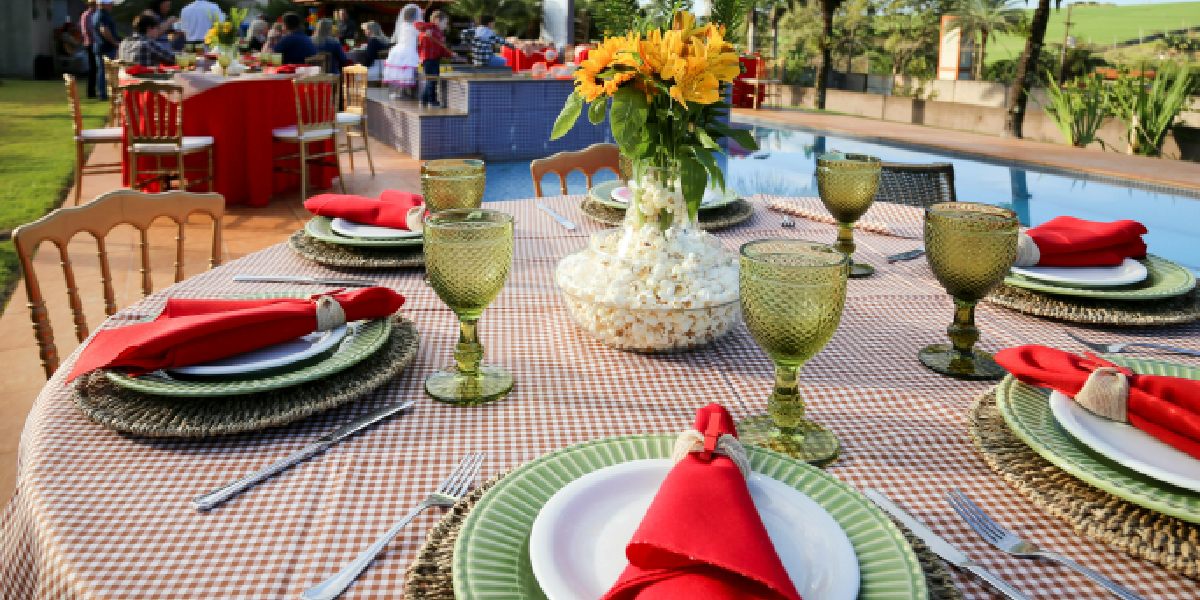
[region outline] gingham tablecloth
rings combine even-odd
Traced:
[[[425,399],[421,381],[434,369],[449,362],[456,333],[455,318],[414,270],[361,272],[407,295],[403,313],[415,322],[422,336],[420,353],[412,367],[376,395],[282,429],[205,441],[148,440],[125,436],[91,423],[76,410],[62,381],[70,359],[34,403],[21,442],[17,491],[0,524],[0,598],[292,598],[336,571],[429,492],[466,451],[486,450],[485,478],[572,443],[620,434],[679,431],[689,425],[696,407],[718,400],[739,417],[762,412],[773,381],[771,364],[742,327],[705,350],[651,357],[608,349],[575,328],[556,296],[551,277],[557,259],[583,247],[596,226],[577,210],[578,198],[557,198],[549,203],[581,227],[569,233],[526,200],[488,204],[516,215],[516,253],[509,283],[480,321],[488,361],[509,367],[518,383],[505,401],[465,409]],[[956,517],[942,499],[949,486],[963,489],[1002,522],[1053,550],[1058,550],[1150,598],[1200,598],[1200,584],[1076,535],[1066,525],[1042,513],[988,469],[967,438],[966,413],[973,399],[991,384],[952,380],[927,371],[915,359],[919,348],[944,339],[953,306],[922,260],[888,265],[883,256],[917,247],[912,239],[858,232],[858,259],[878,268],[876,276],[851,282],[842,323],[829,345],[803,371],[801,383],[812,417],[834,429],[844,445],[842,458],[828,470],[857,488],[880,488],[957,546],[1034,598],[1103,598],[1103,590],[1069,571],[1041,562],[1010,558],[987,546]],[[414,396],[421,399],[414,410],[340,444],[206,514],[190,509],[189,500],[288,454],[337,425],[383,405]],[[286,284],[232,284],[233,273],[335,275],[277,245],[181,283],[129,310],[145,314],[157,309],[165,296],[199,296],[286,290]],[[397,598],[401,592],[404,571],[438,514],[431,510],[408,527],[353,587],[347,598]],[[991,350],[1032,341],[1080,351],[1065,334],[1069,327],[984,304],[978,310],[982,347]],[[780,229],[780,216],[762,208],[771,198],[760,198],[754,219],[718,235],[730,249],[757,238],[784,235],[831,242],[833,227],[799,218],[795,229]],[[1193,343],[1198,326],[1123,332],[1121,336]],[[976,579],[958,576],[957,582],[970,598],[990,597]],[[921,216],[913,210],[888,215],[915,224]]]

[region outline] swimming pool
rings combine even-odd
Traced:
[[[1182,264],[1195,271],[1200,271],[1200,236],[1195,232],[1200,220],[1200,194],[1154,186],[1135,187],[1110,180],[975,157],[947,154],[936,150],[829,135],[815,131],[765,126],[749,121],[740,124],[751,127],[760,149],[751,155],[727,157],[725,167],[727,183],[741,193],[798,196],[817,196],[814,173],[816,155],[833,150],[874,155],[885,161],[917,163],[953,162],[958,199],[1005,206],[1014,210],[1024,225],[1036,225],[1063,214],[1102,222],[1126,218],[1142,221],[1150,231],[1146,239],[1152,252]],[[489,164],[485,200],[494,200],[533,197],[533,189],[527,161]],[[583,175],[576,172],[568,180],[570,193],[584,193],[585,184]],[[542,183],[546,193],[557,193],[558,182],[552,175]],[[597,178],[597,182],[614,178],[605,171]]]

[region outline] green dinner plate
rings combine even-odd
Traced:
[[[454,595],[461,600],[500,599],[546,599],[532,571],[528,549],[532,524],[544,504],[560,489],[581,476],[612,465],[640,459],[668,458],[671,452],[675,436],[651,435],[610,438],[576,445],[545,455],[514,470],[500,481],[480,499],[463,524],[455,546],[453,567]],[[860,598],[866,600],[927,598],[923,572],[916,556],[897,527],[866,498],[824,471],[763,448],[748,447],[753,470],[799,489],[827,510],[848,535],[859,561],[861,573]]]
[[[627,204],[613,200],[611,196],[612,192],[617,188],[626,183],[617,179],[596,184],[589,190],[588,194],[591,199],[606,206],[623,210],[627,207]],[[721,200],[700,206],[700,210],[704,211],[716,209],[724,207],[740,199],[737,194],[730,194]]]
[[[186,398],[197,398],[241,395],[268,391],[292,386],[320,379],[348,368],[372,355],[388,340],[392,327],[389,319],[378,319],[362,323],[356,333],[349,334],[334,351],[318,361],[306,364],[298,369],[279,372],[263,377],[219,379],[169,379],[152,376],[133,377],[114,370],[106,370],[105,374],[113,383],[124,388],[147,394]]]
[[[305,226],[305,232],[312,237],[322,241],[334,244],[349,246],[376,247],[395,247],[418,246],[423,245],[423,237],[417,237],[393,239],[378,239],[356,238],[341,235],[333,231],[331,227],[332,218],[317,216],[308,221]]]
[[[1069,474],[1098,488],[1137,505],[1190,522],[1200,523],[1200,494],[1172,486],[1122,466],[1096,453],[1074,438],[1059,425],[1049,406],[1049,391],[1021,383],[1010,375],[999,384],[996,393],[997,407],[1013,433],[1044,458]],[[1128,367],[1138,373],[1200,379],[1200,369],[1182,365],[1148,360],[1106,356],[1109,361]]]
[[[1196,276],[1188,269],[1175,263],[1154,255],[1147,255],[1146,259],[1142,261],[1148,268],[1148,277],[1142,282],[1134,285],[1112,288],[1084,288],[1063,286],[1018,275],[1010,274],[1005,280],[1006,284],[1048,294],[1128,301],[1155,300],[1180,296],[1192,290],[1196,284]]]

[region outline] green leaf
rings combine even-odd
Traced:
[[[705,169],[693,155],[683,154],[680,158],[682,192],[688,205],[688,209],[693,219],[695,218],[708,181],[708,175]]]
[[[749,130],[732,128],[719,121],[714,121],[711,125],[715,131],[735,141],[743,148],[748,151],[758,150],[758,146]]]
[[[621,149],[631,154],[642,139],[648,117],[649,109],[645,96],[641,91],[631,88],[622,88],[617,91],[613,98],[610,119],[610,124],[614,139]]]
[[[713,150],[720,149],[720,147],[714,139],[710,136],[708,132],[703,129],[698,127],[695,131],[696,136],[704,148]]]
[[[583,109],[584,102],[582,96],[573,92],[567,99],[562,109],[553,126],[550,139],[556,140],[566,135],[574,126]]]
[[[720,167],[716,161],[712,151],[701,148],[692,148],[695,156],[705,169],[713,182],[723,190],[725,186],[723,174]]]
[[[606,99],[598,98],[589,105],[588,112],[589,121],[594,125],[598,125],[602,123],[605,117],[608,103]]]

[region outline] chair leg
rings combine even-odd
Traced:
[[[131,151],[128,153],[130,168],[130,178],[129,187],[135,190],[139,190],[138,183],[138,155]]]
[[[354,150],[350,133],[348,128],[340,130],[345,139],[345,148],[348,155],[349,164],[351,172],[355,169],[353,156]]]
[[[207,146],[208,166],[208,179],[207,183],[209,192],[215,192],[215,176],[213,152],[213,146]]]
[[[369,141],[367,131],[365,118],[361,123],[361,130],[363,142],[363,149],[366,154],[372,177],[376,176],[372,158],[369,147]]]
[[[186,173],[186,167],[184,161],[184,155],[181,151],[176,157],[177,163],[177,168],[180,180],[180,191],[189,191],[189,186]]]
[[[341,169],[340,156],[340,152],[335,135],[334,142],[334,154],[335,162],[340,189],[343,194],[347,193],[343,174]]]
[[[302,141],[298,142],[299,146],[300,173],[301,181],[301,201],[307,200],[308,196],[307,192],[308,180],[308,162],[306,150],[306,144]]]
[[[76,142],[76,162],[75,179],[74,204],[79,205],[81,198],[81,190],[84,166],[85,166],[84,145],[80,142]]]

